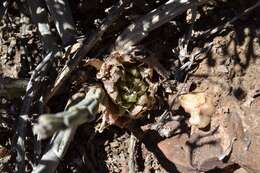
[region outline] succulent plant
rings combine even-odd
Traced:
[[[153,75],[153,70],[144,64],[139,64],[135,61],[129,56],[123,55],[115,51],[113,54],[106,59],[102,65],[97,77],[99,79],[104,83],[104,87],[112,101],[119,106],[120,110],[127,112],[126,115],[132,119],[136,119],[141,117],[142,113],[150,109],[155,102],[155,93],[157,90],[157,84],[151,82]]]
[[[76,93],[68,103],[66,107],[65,111],[57,113],[48,113],[40,116],[39,119],[38,124],[35,125],[33,129],[34,133],[37,134],[39,139],[44,139],[50,136],[55,132],[59,130],[64,130],[73,127],[75,127],[87,122],[91,122],[96,119],[96,114],[100,111],[102,104],[102,103],[105,99],[105,94],[103,90],[99,85],[94,85],[96,86],[90,86],[88,91],[85,96],[80,93]]]

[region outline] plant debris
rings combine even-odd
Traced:
[[[260,1],[254,0],[245,1],[207,0],[114,0],[87,1],[81,0],[34,0],[20,1],[4,0],[0,5],[0,172],[36,173],[97,172],[181,172],[189,173],[202,172],[208,173],[221,172],[229,173],[248,172],[260,172],[260,152],[259,148],[260,124],[260,36],[259,15]]]

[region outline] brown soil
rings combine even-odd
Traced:
[[[94,129],[100,126],[100,120],[92,124],[84,124],[80,126],[74,139],[64,159],[60,162],[57,172],[125,172],[129,172],[129,146],[131,133],[137,137],[136,158],[139,172],[181,172],[185,173],[206,172],[212,173],[223,172],[227,173],[260,172],[260,76],[260,31],[259,8],[235,22],[232,28],[228,28],[224,32],[213,35],[206,39],[195,40],[190,44],[194,53],[208,43],[213,42],[212,49],[203,57],[191,66],[187,80],[183,79],[187,73],[177,70],[180,66],[180,61],[171,51],[178,45],[178,39],[187,31],[188,23],[184,23],[186,15],[179,16],[175,22],[184,22],[176,27],[170,22],[153,31],[142,43],[146,47],[157,55],[159,61],[171,75],[166,87],[162,84],[158,91],[158,101],[153,110],[145,113],[142,118],[132,121],[128,127],[120,128],[114,125],[108,127],[101,133],[97,133]],[[8,19],[2,19],[0,29],[0,76],[28,80],[30,73],[42,59],[43,49],[36,27],[29,21],[20,21],[21,14],[28,12],[24,9],[19,9],[14,1],[8,12]],[[168,104],[172,98],[188,92],[193,93],[203,92],[212,100],[215,109],[211,117],[210,125],[204,129],[193,128],[188,121],[190,116],[186,113],[177,100],[172,108],[173,116],[180,116],[178,131],[167,137],[161,137],[158,131],[151,129],[152,125],[156,123],[166,108],[170,108]],[[21,107],[21,97],[15,98],[0,97],[0,172],[14,172],[15,158],[12,149],[12,141],[16,131],[16,123]],[[243,1],[225,3],[221,1],[220,5],[215,8],[209,6],[199,9],[200,15],[194,26],[196,34],[203,33],[208,29],[220,25],[220,17],[229,18],[233,17],[235,12],[242,12],[241,3],[248,6],[256,1],[251,1],[247,3]],[[106,1],[97,4],[92,0],[88,7],[88,2],[70,1],[71,6],[75,20],[78,24],[78,33],[84,33],[88,28],[92,29],[96,27],[93,23],[93,19],[105,17],[104,10],[113,3]],[[88,80],[95,81],[95,76],[92,68],[88,69],[81,65],[73,74],[61,93],[50,101],[48,108],[53,112],[62,111],[69,96],[82,87],[79,83],[78,74],[84,74]],[[30,129],[26,143],[27,150],[26,157],[26,171],[31,172],[34,155],[33,136]],[[112,35],[129,23],[127,19],[121,19],[120,26],[108,32],[104,38],[103,45],[110,44],[114,39]],[[198,139],[196,144],[191,144],[190,154],[188,151],[187,142],[192,136],[210,131],[215,127],[219,127],[215,133]],[[136,3],[127,15],[141,15],[150,10],[139,7]],[[29,130],[38,117],[37,105],[33,105],[34,109],[31,111]],[[176,123],[165,123],[161,128],[174,128]],[[58,70],[64,63],[64,59],[58,61],[54,69]],[[51,81],[58,74],[50,72],[47,81]],[[157,7],[157,3],[151,3],[149,7]],[[172,88],[170,92],[165,92],[165,88]],[[47,144],[47,140],[42,142],[42,147]],[[94,49],[90,56],[96,56]],[[27,26],[26,33],[21,29]],[[178,92],[182,87],[182,93]],[[224,159],[219,159],[221,155]],[[99,49],[99,45],[95,49]]]

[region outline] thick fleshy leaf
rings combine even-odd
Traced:
[[[121,55],[115,52],[109,57],[103,63],[97,76],[98,80],[100,78],[104,85],[104,87],[112,101],[122,109],[123,109],[130,118],[135,119],[141,117],[142,113],[150,109],[155,102],[155,94],[157,90],[157,85],[151,82],[151,78],[153,77],[153,70],[142,63],[135,62],[129,55]]]

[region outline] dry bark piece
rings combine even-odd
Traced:
[[[188,93],[190,94],[185,94],[180,96],[179,99],[180,104],[184,109],[185,111],[191,115],[190,119],[189,120],[190,124],[199,128],[204,128],[208,126],[210,124],[211,116],[214,113],[215,109],[210,97],[208,95],[207,97],[205,93]]]
[[[195,134],[190,140],[187,134],[182,134],[168,138],[159,142],[158,145],[159,148],[166,158],[173,163],[174,163],[180,172],[186,172],[193,173],[201,171],[207,171],[211,170],[215,168],[223,168],[234,163],[230,162],[225,163],[221,160],[218,159],[218,155],[220,155],[223,150],[219,142],[221,140],[215,137],[219,135],[211,135],[217,128],[213,128],[211,131],[201,134]],[[192,143],[190,147],[187,147],[187,142]]]
[[[187,134],[182,134],[178,136],[174,136],[170,138],[168,138],[158,143],[158,147],[162,152],[166,158],[170,161],[175,164],[179,171],[183,172],[187,172],[192,170],[192,169],[188,164],[188,159],[186,156],[185,149],[184,151],[183,147],[188,139],[188,138]]]
[[[104,62],[103,61],[96,58],[92,58],[94,59],[89,59],[85,61],[87,63],[83,66],[92,66],[96,68],[98,70],[100,70],[102,65]]]

